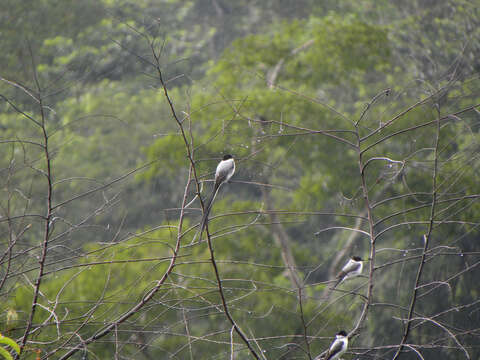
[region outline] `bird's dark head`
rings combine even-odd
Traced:
[[[231,156],[233,155],[228,154],[227,154],[223,156],[223,160],[226,160],[234,158]]]
[[[342,336],[346,337],[347,335],[346,331],[343,330],[337,333],[338,336]]]
[[[362,261],[361,257],[357,256],[353,256],[352,259],[356,261]]]

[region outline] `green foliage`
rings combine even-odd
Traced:
[[[12,349],[18,354],[20,354],[20,348],[17,343],[13,340],[0,334],[0,344],[6,345],[8,346]],[[13,360],[13,358],[7,350],[2,347],[0,347],[0,355],[4,358],[8,360]]]
[[[174,134],[176,135],[167,135],[155,142],[155,144],[148,148],[146,154],[148,159],[151,160],[159,159],[160,161],[150,168],[148,172],[145,173],[145,177],[148,179],[161,175],[166,176],[172,176],[176,174],[179,167],[185,166],[186,159],[183,153],[173,151],[171,150],[184,146],[184,140],[180,135]]]
[[[30,312],[45,230],[47,187],[44,134],[40,125],[45,124],[53,171],[53,208],[45,270],[33,324],[40,327],[33,335],[43,353],[78,343],[76,336],[86,339],[136,305],[165,272],[178,236],[182,241],[177,264],[162,288],[147,305],[105,338],[82,349],[102,358],[229,358],[231,325],[226,319],[206,242],[190,244],[201,216],[199,201],[192,202],[186,210],[181,235],[176,232],[190,164],[185,145],[156,75],[150,45],[160,54],[160,65],[175,109],[191,147],[204,199],[210,194],[215,167],[222,154],[233,153],[238,165],[235,177],[220,189],[209,218],[209,229],[227,304],[236,323],[266,351],[266,358],[307,358],[304,337],[308,339],[312,358],[329,346],[327,337],[342,328],[352,329],[362,310],[365,285],[365,277],[346,282],[328,305],[324,298],[336,254],[350,241],[350,231],[356,219],[341,214],[366,217],[359,165],[373,158],[390,158],[403,164],[374,160],[363,173],[371,203],[377,245],[374,302],[361,333],[352,343],[355,348],[375,348],[381,358],[384,344],[398,344],[404,330],[401,322],[409,305],[430,215],[433,190],[438,194],[430,251],[424,269],[416,313],[434,318],[469,346],[471,359],[478,357],[478,339],[464,335],[477,325],[479,310],[470,307],[478,298],[478,270],[470,267],[478,260],[479,162],[478,111],[458,112],[480,102],[478,73],[480,42],[478,6],[473,2],[447,0],[430,7],[431,1],[251,1],[248,6],[234,0],[196,1],[7,1],[0,16],[1,77],[21,84],[0,81],[0,176],[0,227],[2,238],[0,249],[0,308],[9,336],[21,337]],[[284,250],[273,227],[279,222],[286,234],[299,278],[306,281],[301,312],[297,290],[289,277]],[[430,346],[439,336],[439,329],[416,323],[412,338]],[[443,334],[430,358],[460,358]],[[348,251],[369,258],[370,241],[362,233],[352,241]],[[436,190],[432,188],[436,119],[441,118]],[[237,359],[250,358],[237,335],[232,335]],[[193,179],[187,189],[187,203],[194,199],[197,190]],[[41,88],[43,108],[38,105],[34,69]],[[19,114],[5,98],[38,123]],[[358,229],[369,232],[369,222],[362,221]],[[27,343],[25,358],[32,357]]]

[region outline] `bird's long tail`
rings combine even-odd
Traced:
[[[337,277],[336,281],[335,282],[331,288],[330,290],[333,291],[344,279],[346,275],[345,273],[341,272],[340,272]]]
[[[191,243],[194,243],[198,235],[199,237],[200,235],[199,243],[201,240],[201,236],[206,225],[208,221],[208,216],[213,205],[214,200],[219,190],[221,184],[217,185],[216,183],[215,186],[211,196],[209,200],[204,208],[204,213],[200,224],[200,228],[198,232],[195,235]]]

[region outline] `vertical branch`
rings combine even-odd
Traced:
[[[308,339],[308,325],[305,320],[303,308],[303,300],[302,287],[298,287],[298,295],[300,311],[300,315],[302,323],[303,331],[303,339],[305,343],[307,349],[307,353],[310,360],[312,359],[311,354],[310,347]]]
[[[233,340],[234,327],[232,326],[230,333],[230,360],[234,360],[234,338]]]
[[[161,68],[159,55],[155,50],[153,42],[149,43],[155,61],[155,65],[159,80],[162,87],[172,115],[180,129],[182,137],[184,141],[187,152],[187,156],[191,165],[197,190],[197,194],[204,212],[207,210],[200,194],[200,183],[197,175],[195,163],[193,156],[192,150],[182,123],[177,115],[176,111],[167,89],[163,76]],[[205,227],[207,237],[207,241],[210,254],[210,258],[216,279],[219,293],[224,310],[225,315],[235,330],[235,331],[246,345],[251,353],[256,359],[260,359],[258,355],[251,345],[246,336],[234,320],[230,313],[224,293],[222,282],[214,255],[214,251],[207,223]]]
[[[48,142],[49,138],[46,127],[46,121],[42,96],[42,90],[37,76],[35,64],[32,52],[30,48],[30,53],[32,60],[32,64],[35,82],[38,90],[37,99],[41,117],[40,126],[43,143],[43,152],[46,168],[44,175],[47,181],[47,196],[46,213],[44,217],[44,229],[41,250],[41,254],[38,261],[39,263],[39,271],[34,284],[34,290],[30,312],[23,337],[20,342],[20,348],[22,352],[27,342],[30,331],[32,327],[37,305],[41,283],[43,278],[45,266],[45,261],[47,256],[50,234],[50,230],[53,207],[52,203],[53,191],[53,186],[52,161],[50,155]],[[15,358],[19,358],[17,354]]]
[[[155,62],[155,68],[157,72],[158,78],[164,92],[165,97],[169,106],[171,114],[179,127],[184,142],[186,147],[187,152],[187,156],[192,166],[193,176],[195,181],[196,187],[196,192],[199,199],[201,203],[202,208],[206,211],[203,200],[200,195],[200,183],[199,179],[197,175],[196,166],[190,144],[187,138],[187,135],[183,126],[182,122],[177,115],[175,108],[167,90],[166,83],[164,82],[162,70],[161,70],[159,54],[155,50],[153,42],[150,42],[150,46]]]
[[[430,209],[430,216],[427,233],[424,236],[424,246],[422,252],[421,260],[418,268],[412,296],[406,321],[406,327],[400,344],[392,360],[398,359],[408,338],[411,327],[412,319],[414,312],[419,289],[419,285],[424,267],[432,231],[433,229],[435,214],[435,209],[437,201],[437,183],[438,161],[438,147],[440,132],[440,114],[438,104],[436,104],[438,115],[436,123],[436,128],[433,152],[434,156],[434,165],[432,179],[432,199]]]
[[[212,244],[211,237],[208,229],[208,225],[206,225],[207,242],[210,254],[210,260],[212,264],[214,271],[219,292],[222,304],[224,309],[225,315],[235,330],[235,331],[246,345],[253,356],[257,359],[261,359],[253,348],[246,336],[237,324],[231,315],[229,309],[224,293],[222,282],[217,265],[214,254],[214,250]]]
[[[365,117],[373,104],[383,95],[388,96],[390,92],[390,89],[385,89],[373,97],[373,99],[369,102],[357,121],[354,124],[357,141],[356,146],[358,157],[359,174],[361,179],[361,187],[364,199],[365,207],[362,216],[366,211],[369,229],[368,232],[370,240],[369,266],[367,296],[360,316],[353,330],[350,332],[349,337],[351,337],[357,333],[365,320],[373,298],[374,279],[376,248],[376,243],[375,224],[366,180],[365,171],[367,166],[372,159],[368,160],[364,163],[363,156],[366,150],[361,148],[362,142],[369,137],[367,136],[363,138],[360,135],[360,123]],[[353,241],[355,234],[352,234],[348,241]],[[356,224],[356,229],[360,224],[360,218]],[[379,193],[381,193],[390,185],[388,185]]]
[[[192,349],[192,344],[191,337],[188,320],[185,310],[185,308],[182,308],[182,314],[183,320],[185,324],[185,330],[187,337],[188,341],[188,345],[190,360],[192,360],[194,359]]]
[[[365,177],[365,169],[363,159],[363,153],[361,150],[361,141],[359,129],[359,124],[358,124],[361,119],[355,123],[357,139],[357,148],[359,172],[361,179],[361,184],[368,221],[370,242],[369,267],[368,280],[367,297],[360,316],[353,330],[350,332],[349,337],[356,334],[359,330],[366,318],[373,296],[375,260],[376,250],[374,227],[374,222],[372,209],[370,203],[369,195]]]
[[[365,109],[358,120],[354,124],[356,132],[357,140],[358,163],[361,180],[361,186],[363,194],[368,221],[370,238],[369,270],[368,277],[367,297],[360,316],[355,327],[349,335],[355,334],[362,325],[366,318],[371,303],[373,298],[374,276],[375,265],[376,247],[375,225],[374,222],[372,209],[370,203],[369,195],[365,177],[365,165],[363,161],[363,154],[361,147],[362,140],[360,136],[359,123],[365,116],[367,112],[379,96],[384,94],[388,95],[389,90],[385,90],[374,97]]]

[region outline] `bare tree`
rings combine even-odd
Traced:
[[[469,94],[460,96],[466,79],[459,75],[455,63],[438,83],[417,85],[409,89],[381,89],[357,112],[333,105],[281,82],[288,64],[316,45],[314,38],[295,45],[262,74],[246,72],[253,82],[260,80],[264,86],[240,100],[208,83],[208,100],[192,101],[193,86],[184,93],[170,88],[171,83],[185,74],[169,74],[166,45],[158,38],[125,22],[127,32],[148,46],[148,54],[116,44],[151,70],[147,77],[165,102],[156,122],[167,132],[159,135],[177,156],[172,167],[162,156],[105,179],[80,176],[61,164],[69,156],[67,130],[80,123],[79,117],[66,124],[49,101],[56,91],[37,74],[34,51],[30,51],[34,90],[16,80],[2,78],[1,97],[11,124],[23,124],[0,143],[9,155],[2,157],[2,186],[6,198],[1,201],[0,294],[5,303],[8,336],[15,336],[22,351],[16,358],[142,358],[196,359],[208,354],[209,358],[248,359],[322,359],[326,354],[335,329],[348,332],[349,344],[345,359],[430,359],[448,356],[454,359],[474,359],[478,354],[478,305],[476,285],[480,263],[477,243],[479,190],[475,180],[478,173],[478,109],[480,105]],[[155,200],[159,221],[149,227],[125,230],[128,213],[122,213],[122,184],[155,167],[168,167],[168,182],[176,184],[177,201],[173,208]],[[325,207],[299,206],[294,197],[303,179],[301,160],[318,161],[309,153],[319,148],[317,155],[334,147],[335,151],[321,157],[337,180],[345,175],[349,199],[338,190],[326,189]],[[215,163],[230,148],[238,151],[238,173],[220,194],[205,226],[206,242],[190,242],[207,210],[205,201]],[[319,113],[307,119],[267,108],[275,116],[258,119],[254,113],[263,106],[255,96],[289,97],[290,104],[305,103]],[[329,290],[336,271],[356,251],[364,257],[364,273]],[[109,114],[82,114],[80,119],[107,118],[123,121]],[[69,193],[68,186],[78,181],[85,185],[80,192]],[[106,225],[100,218],[113,213]]]

